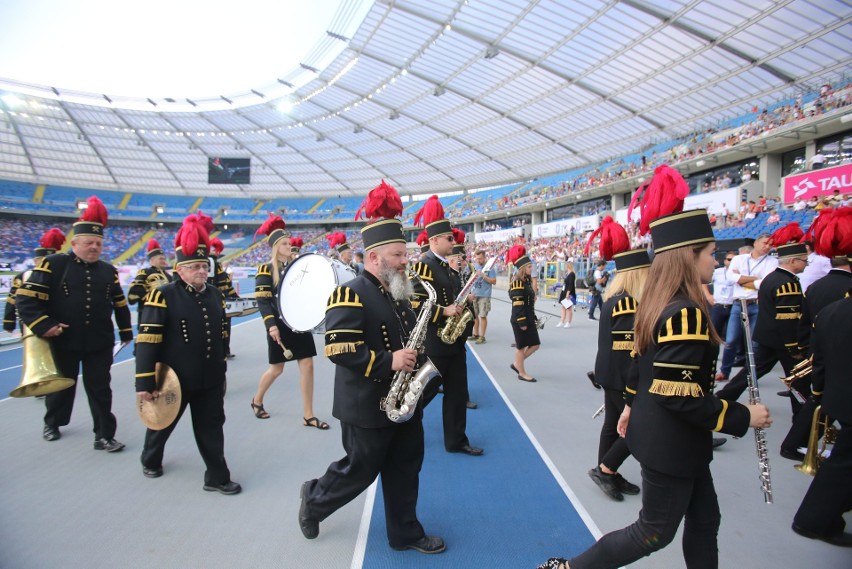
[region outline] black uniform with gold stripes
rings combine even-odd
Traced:
[[[340,420],[346,456],[330,465],[323,477],[306,483],[304,499],[309,517],[321,522],[364,491],[381,473],[389,543],[394,548],[419,540],[425,534],[416,516],[416,506],[424,448],[421,405],[409,421],[397,424],[389,420],[379,404],[388,393],[394,373],[392,369],[392,352],[402,349],[415,323],[415,316],[408,302],[395,302],[374,275],[366,271],[359,276],[336,288],[328,301],[326,313],[325,353],[336,366],[333,415]]]
[[[32,271],[25,271],[14,275],[9,293],[8,294],[4,310],[3,329],[8,332],[13,332],[17,324],[17,311],[15,298],[17,290],[22,284],[25,279],[25,275]]]
[[[441,379],[436,378],[429,383],[423,397],[427,405],[437,395],[439,387],[443,384],[443,424],[445,449],[454,451],[470,445],[466,434],[466,416],[469,397],[466,358],[465,335],[461,334],[457,340],[451,344],[444,343],[438,336],[438,332],[446,323],[447,319],[442,310],[453,303],[460,292],[462,286],[457,272],[451,269],[447,262],[437,257],[434,252],[428,250],[412,268],[435,289],[437,299],[428,320],[425,352],[435,365],[441,374]],[[419,311],[421,303],[428,296],[423,286],[414,280],[415,299],[413,303],[415,310]]]
[[[239,298],[234,287],[230,274],[223,269],[218,256],[213,255],[208,258],[213,259],[215,269],[212,276],[208,277],[208,283],[217,288],[226,300]],[[225,348],[227,357],[232,357],[230,350],[230,346],[232,318],[226,316],[224,333],[225,337]]]
[[[804,297],[798,277],[786,269],[779,267],[765,278],[761,284],[758,294],[758,317],[753,338],[756,345],[754,352],[757,379],[769,372],[779,361],[788,376],[802,354],[798,346],[798,327],[801,316]],[[731,401],[737,400],[747,387],[747,365],[727,383],[725,387],[717,392],[718,397]],[[807,378],[793,383],[793,388],[801,393],[807,393]],[[801,405],[795,397],[790,397],[792,409],[795,415]]]
[[[115,340],[113,313],[119,329],[119,338],[123,341],[132,341],[131,315],[114,266],[103,261],[87,263],[72,253],[46,256],[16,292],[16,302],[21,321],[40,337],[60,323],[69,325],[62,334],[51,339],[55,363],[63,377],[76,379],[82,362],[84,384],[93,417],[95,438],[113,439],[117,423],[111,411],[112,394],[110,370],[113,360],[112,352]],[[72,387],[46,396],[45,425],[55,428],[69,424],[76,390],[76,383]]]
[[[187,406],[191,405],[193,429],[198,447],[206,466],[205,483],[215,485],[230,481],[230,476],[224,457],[224,393],[226,370],[223,330],[224,316],[224,300],[220,290],[209,285],[199,292],[179,278],[154,290],[147,295],[140,319],[136,351],[136,391],[153,391],[155,387],[155,366],[160,362],[172,368],[179,379],[182,394],[181,407],[177,419],[167,428],[159,431],[147,430],[142,455],[142,465],[147,468],[161,468],[165,444]]]
[[[172,276],[166,271],[152,266],[148,266],[139,270],[130,285],[127,296],[129,304],[138,304],[137,309],[140,316],[144,307],[144,300],[151,288],[172,281]]]
[[[616,429],[618,420],[625,406],[625,392],[627,388],[627,376],[633,362],[632,356],[634,345],[634,322],[638,304],[626,291],[609,298],[603,305],[601,309],[598,340],[598,350],[595,363],[595,380],[604,388],[605,406],[604,424],[601,431],[598,456],[598,464],[602,463],[615,472],[630,454],[624,439],[619,436]]]
[[[279,274],[278,285],[274,284],[270,262],[258,266],[255,281],[255,297],[267,331],[273,326],[278,327],[282,344],[294,354],[292,359],[297,360],[317,356],[313,335],[309,332],[295,332],[286,325],[280,316],[278,304],[278,291],[280,287],[282,277],[287,267],[285,264],[280,264],[278,268]],[[267,333],[268,355],[268,363],[273,364],[282,363],[286,361],[283,349]]]
[[[536,323],[535,306],[536,294],[530,277],[515,278],[510,284],[508,292],[512,307],[511,318],[511,324],[517,349],[521,349],[541,344]],[[527,328],[523,331],[521,327]]]

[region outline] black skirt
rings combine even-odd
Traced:
[[[314,338],[312,333],[308,332],[295,332],[292,330],[281,321],[277,319],[277,323],[283,345],[292,352],[292,357],[288,360],[285,356],[281,346],[276,343],[267,332],[268,356],[268,360],[270,364],[276,364],[288,361],[295,361],[316,356],[317,354]]]
[[[538,328],[534,325],[528,325],[524,331],[519,326],[512,322],[512,327],[514,335],[516,348],[521,349],[526,347],[540,345],[540,341],[538,332]]]

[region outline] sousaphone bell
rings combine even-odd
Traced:
[[[74,385],[76,380],[62,377],[56,367],[49,340],[36,336],[27,326],[23,326],[23,353],[22,374],[20,385],[11,391],[9,396],[19,398],[33,396],[43,396],[63,390]]]
[[[181,406],[181,387],[176,373],[167,364],[157,363],[155,373],[157,397],[148,402],[137,395],[137,409],[142,423],[151,430],[161,430],[170,426],[176,419]]]

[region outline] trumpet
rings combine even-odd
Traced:
[[[792,389],[791,385],[793,381],[803,378],[811,374],[813,363],[813,359],[812,356],[798,363],[793,367],[789,376],[780,378],[788,389]]]
[[[815,476],[822,462],[824,453],[827,445],[835,442],[837,435],[837,428],[832,425],[832,421],[828,416],[821,412],[821,405],[814,410],[809,439],[808,449],[802,464],[798,464],[794,466],[798,471],[811,476]],[[820,427],[824,430],[822,444],[819,444],[820,432]]]

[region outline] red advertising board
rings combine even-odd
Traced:
[[[852,193],[852,163],[834,167],[810,171],[806,173],[787,177],[784,181],[784,203],[791,203],[800,197],[806,201],[813,196],[819,197],[832,195],[835,190],[839,190],[841,195]]]

